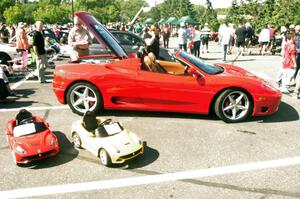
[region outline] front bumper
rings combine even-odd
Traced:
[[[254,99],[254,105],[253,116],[259,116],[270,115],[276,112],[277,112],[278,109],[281,102],[281,100],[282,94],[279,92],[273,95],[265,96],[259,96]]]
[[[142,147],[137,150],[131,153],[117,157],[115,157],[113,158],[112,156],[112,163],[117,164],[123,163],[128,160],[132,159],[138,156],[143,154],[144,152],[144,146],[142,145],[140,146]]]

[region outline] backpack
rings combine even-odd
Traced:
[[[209,35],[207,34],[201,34],[201,40],[205,40],[209,38]]]

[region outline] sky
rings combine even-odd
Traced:
[[[213,8],[225,8],[230,7],[231,4],[231,0],[210,0],[212,4]],[[147,2],[150,6],[154,6],[156,1],[157,4],[158,3],[160,3],[164,1],[162,0],[146,0]],[[205,5],[206,1],[207,0],[189,0],[194,4],[198,4]]]

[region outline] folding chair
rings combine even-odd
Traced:
[[[33,72],[32,70],[31,72],[28,66],[29,66],[28,55],[28,51],[24,51],[22,57],[18,57],[11,61],[8,61],[9,65],[10,63],[10,67],[13,71],[13,74],[16,75],[21,75],[26,76],[28,74]]]

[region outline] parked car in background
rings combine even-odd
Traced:
[[[9,65],[8,62],[9,61],[15,59],[17,56],[16,48],[14,44],[8,44],[0,42],[0,64]]]

